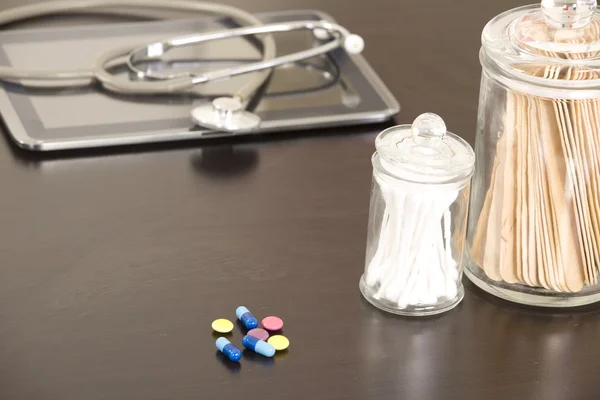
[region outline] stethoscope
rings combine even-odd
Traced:
[[[215,98],[211,103],[197,106],[191,110],[192,119],[197,125],[213,130],[231,132],[242,132],[256,129],[261,121],[259,116],[247,110],[249,103],[269,78],[273,68],[318,56],[341,47],[350,54],[358,54],[363,50],[364,42],[360,36],[351,34],[342,26],[326,21],[301,21],[263,25],[256,17],[238,8],[219,4],[180,0],[59,0],[14,8],[0,13],[0,26],[27,19],[61,13],[104,13],[126,15],[149,16],[148,11],[166,10],[202,13],[231,18],[244,27],[173,38],[156,42],[110,49],[99,56],[91,69],[53,70],[17,69],[9,67],[0,67],[0,80],[17,83],[30,88],[60,88],[89,86],[97,83],[108,91],[123,94],[164,94],[189,91],[199,84],[217,81],[248,73],[255,73],[255,78],[229,96]],[[265,35],[255,37],[262,43],[262,61],[202,73],[190,72],[163,72],[159,70],[140,68],[140,63],[162,60],[166,53],[174,49],[211,41],[251,35]],[[326,42],[310,49],[276,58],[275,43],[270,33],[311,30],[316,37]],[[114,68],[125,64],[134,74],[138,80],[123,79],[109,72]]]

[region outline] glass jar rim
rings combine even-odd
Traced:
[[[540,4],[533,4],[519,7],[503,12],[488,22],[482,32],[482,66],[487,67],[484,63],[484,58],[508,75],[514,78],[532,85],[540,85],[558,89],[581,90],[600,88],[600,35],[589,43],[557,44],[562,49],[573,54],[582,54],[587,50],[593,50],[592,56],[573,59],[565,58],[558,58],[544,53],[539,49],[548,49],[548,54],[554,54],[549,50],[555,50],[545,36],[543,40],[535,41],[528,36],[526,28],[531,28],[527,24],[541,27],[536,32],[538,33],[544,29],[543,33],[550,36],[565,31],[545,26],[540,20],[544,18]],[[535,76],[526,72],[528,68],[576,68],[592,76],[598,76],[598,78],[577,80],[551,79]],[[596,13],[593,17],[593,23],[600,24],[600,16]],[[582,29],[568,31],[579,34],[583,33]],[[528,45],[535,42],[536,46]]]
[[[399,125],[386,129],[379,134],[375,141],[377,152],[381,157],[380,166],[391,175],[408,182],[428,184],[442,184],[459,180],[471,175],[474,169],[475,155],[471,146],[463,139],[447,130],[444,121],[437,114],[425,113],[416,118],[412,125]]]

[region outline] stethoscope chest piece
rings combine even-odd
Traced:
[[[213,130],[232,132],[237,132],[253,130],[260,125],[261,119],[255,114],[244,109],[243,105],[239,99],[232,97],[220,97],[215,99],[210,103],[195,107],[191,111],[192,118],[195,124]]]

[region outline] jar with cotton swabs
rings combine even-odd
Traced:
[[[360,289],[365,299],[378,308],[392,313],[404,315],[432,315],[453,309],[462,299],[464,294],[462,282],[462,258],[465,242],[466,225],[471,177],[473,173],[475,157],[471,146],[459,137],[447,131],[444,121],[436,114],[423,114],[410,125],[397,126],[386,130],[379,134],[376,140],[376,151],[372,157],[373,173],[365,271],[360,281]]]

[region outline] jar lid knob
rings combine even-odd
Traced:
[[[440,145],[446,135],[447,129],[444,120],[436,114],[432,113],[424,113],[415,119],[411,127],[412,135],[415,143],[422,146],[431,147],[436,147]]]
[[[559,29],[579,29],[589,25],[597,7],[597,0],[541,0],[541,8],[548,24],[554,28]]]

